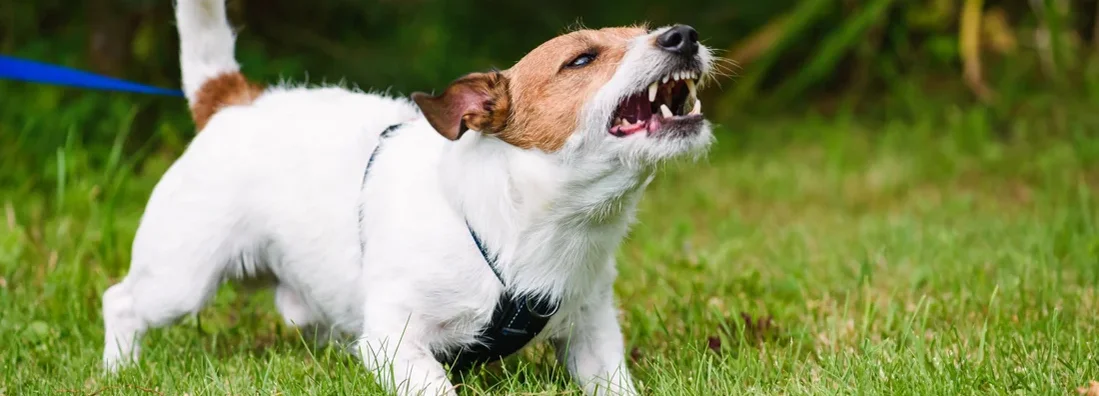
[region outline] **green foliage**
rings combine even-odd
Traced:
[[[779,85],[775,91],[773,100],[783,103],[787,103],[795,97],[803,92],[813,83],[827,78],[832,72],[841,59],[843,54],[851,51],[861,39],[864,39],[866,33],[874,23],[881,21],[887,10],[895,2],[892,0],[872,0],[868,6],[862,8],[845,23],[823,41],[819,43],[819,49],[809,58],[810,62],[786,81]]]

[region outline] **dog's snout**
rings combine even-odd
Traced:
[[[675,25],[657,37],[656,42],[661,49],[683,56],[693,56],[697,54],[699,46],[697,30],[687,25]]]

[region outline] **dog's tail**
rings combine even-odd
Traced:
[[[177,0],[176,14],[180,43],[180,52],[183,89],[188,101],[197,129],[201,130],[213,115],[223,107],[238,105],[247,105],[262,93],[263,88],[248,81],[240,72],[240,67],[234,58],[235,36],[226,14],[225,0]]]

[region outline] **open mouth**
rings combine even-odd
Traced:
[[[621,102],[612,117],[609,131],[613,136],[623,137],[642,131],[646,131],[651,134],[668,125],[700,121],[702,117],[701,110],[701,102],[697,97],[696,87],[699,73],[695,71],[677,71],[669,74],[650,84],[647,89],[630,96]]]

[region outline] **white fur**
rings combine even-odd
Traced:
[[[475,342],[503,288],[473,243],[466,227],[467,220],[498,256],[503,278],[512,289],[560,297],[561,307],[539,337],[555,344],[560,359],[587,394],[636,394],[625,361],[612,287],[616,275],[614,254],[632,220],[636,205],[659,160],[705,149],[712,137],[707,123],[696,136],[670,140],[637,135],[618,139],[607,134],[607,123],[617,103],[629,93],[643,90],[661,69],[662,55],[644,37],[636,39],[615,76],[585,106],[581,121],[563,149],[555,153],[518,149],[490,136],[471,132],[455,143],[438,136],[410,101],[334,88],[274,88],[249,105],[226,108],[217,113],[154,189],[135,238],[129,275],[104,293],[105,365],[113,370],[137,357],[139,337],[149,328],[168,325],[179,317],[199,311],[222,281],[270,273],[278,280],[275,304],[287,323],[327,329],[357,339],[356,351],[381,385],[400,394],[455,394],[435,353]],[[237,67],[232,58],[232,37],[221,0],[180,0],[177,11],[183,43],[183,80],[190,96],[206,79]],[[402,122],[408,123],[385,138],[363,185],[363,172],[384,128]]]
[[[180,39],[180,55],[183,90],[189,102],[194,105],[196,93],[205,81],[221,74],[239,71],[239,66],[234,57],[235,35],[227,22],[224,0],[178,0],[176,7],[176,17]]]

